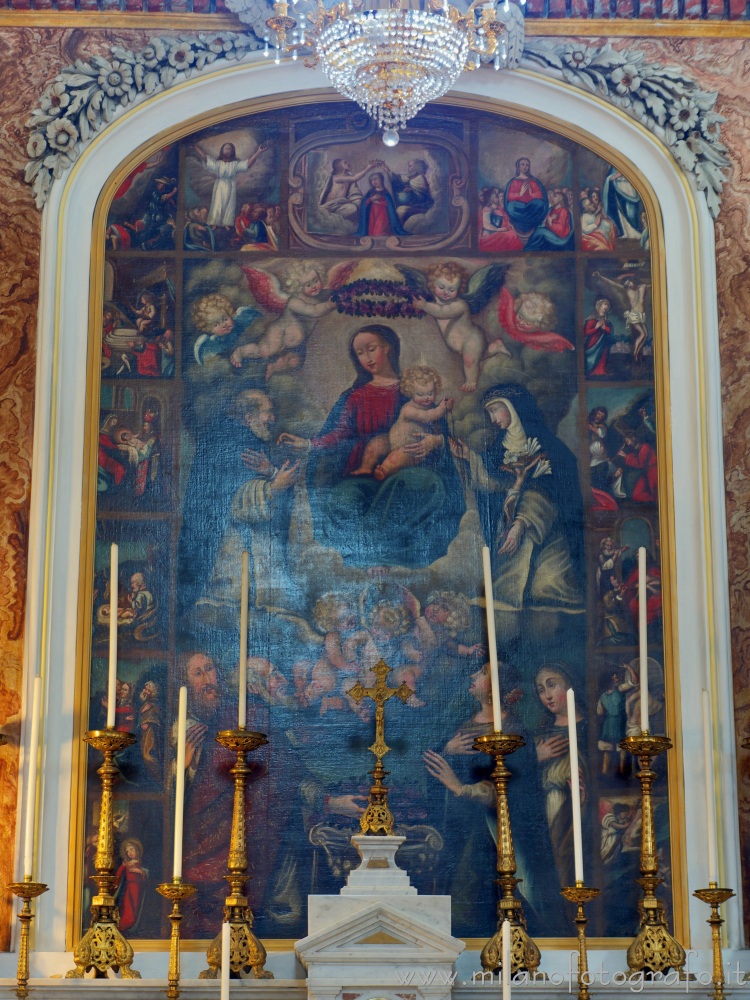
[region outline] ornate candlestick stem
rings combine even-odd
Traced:
[[[561,891],[565,898],[576,904],[577,910],[575,921],[577,927],[578,947],[578,1000],[589,1000],[590,994],[588,987],[588,966],[586,936],[587,919],[585,915],[585,904],[593,900],[600,892],[599,888],[586,887],[582,881],[577,881],[574,886],[563,887]]]
[[[656,898],[656,889],[664,880],[658,875],[658,860],[656,844],[652,790],[656,774],[651,765],[651,759],[672,747],[671,741],[665,736],[656,736],[644,731],[641,735],[627,737],[620,742],[620,748],[628,751],[639,759],[639,770],[637,774],[642,786],[642,817],[640,863],[641,878],[637,880],[643,888],[643,899],[639,902],[640,930],[627,950],[627,961],[631,975],[643,972],[662,973],[672,968],[683,971],[686,960],[685,950],[669,932],[663,903]]]
[[[169,917],[171,923],[170,952],[167,997],[171,1000],[177,1000],[180,995],[179,985],[180,977],[180,925],[182,918],[180,906],[181,900],[190,896],[196,891],[196,886],[183,882],[178,878],[173,878],[172,882],[159,884],[155,890],[172,902],[172,910]]]
[[[264,968],[267,955],[265,949],[252,930],[254,917],[243,887],[249,878],[247,873],[245,787],[250,768],[246,760],[247,754],[268,743],[266,736],[260,733],[238,729],[219,732],[215,739],[218,743],[236,754],[237,760],[231,771],[234,777],[234,799],[227,873],[224,877],[230,884],[230,894],[225,898],[224,920],[230,924],[230,976],[240,979],[240,972],[254,973],[255,978],[273,978],[273,974]],[[199,978],[218,978],[221,967],[221,932],[210,944],[207,954],[208,969],[201,971]]]
[[[709,882],[709,889],[701,889],[694,891],[693,895],[711,906],[711,914],[707,921],[711,927],[712,938],[713,966],[712,976],[714,988],[710,995],[716,1000],[724,1000],[725,996],[724,987],[725,982],[723,964],[721,938],[721,927],[724,921],[719,912],[719,906],[735,895],[731,889],[718,887],[716,882]]]
[[[32,881],[30,876],[26,876],[23,882],[8,883],[8,887],[12,893],[24,901],[18,915],[21,926],[19,945],[17,969],[17,987],[15,991],[17,997],[22,998],[29,996],[28,982],[29,976],[29,948],[30,926],[33,919],[33,914],[31,908],[31,899],[35,898],[48,890],[48,885]]]
[[[110,967],[116,974],[119,970],[124,978],[141,978],[140,973],[131,968],[134,957],[133,949],[119,929],[119,914],[114,897],[117,882],[114,849],[113,806],[113,787],[119,772],[113,756],[137,742],[133,735],[109,728],[104,730],[91,730],[84,737],[84,741],[104,754],[104,762],[98,770],[102,785],[98,842],[94,865],[97,873],[93,878],[98,887],[98,893],[93,897],[91,907],[92,921],[89,929],[77,944],[74,951],[75,968],[66,972],[66,978],[82,978],[86,972],[93,969],[95,978],[107,978]]]
[[[388,773],[384,768],[382,759],[390,750],[385,741],[384,731],[385,723],[385,703],[394,696],[399,698],[405,703],[415,692],[404,683],[397,688],[388,688],[386,678],[391,671],[382,659],[372,669],[376,677],[376,684],[370,688],[364,687],[360,681],[347,692],[358,703],[365,698],[370,698],[375,702],[376,710],[375,720],[376,724],[375,741],[368,749],[376,756],[376,763],[372,773],[373,783],[370,789],[368,806],[360,820],[360,826],[363,834],[385,835],[390,837],[394,832],[394,819],[388,805],[388,790],[384,780]]]
[[[515,895],[516,886],[522,880],[515,878],[516,865],[507,794],[507,786],[511,773],[506,764],[505,758],[526,744],[521,735],[493,732],[477,737],[473,748],[494,757],[495,765],[491,777],[495,785],[497,794],[497,882],[501,890],[501,897],[498,903],[498,922],[496,932],[484,947],[481,954],[481,964],[485,970],[495,973],[502,968],[502,924],[507,918],[511,927],[511,976],[522,970],[534,974],[538,968],[541,958],[539,948],[527,932],[522,903]]]

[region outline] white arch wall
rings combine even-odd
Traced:
[[[43,760],[36,875],[52,887],[37,903],[36,950],[32,956],[32,976],[58,974],[72,965],[65,949],[78,587],[92,217],[99,193],[116,165],[145,141],[169,128],[245,98],[297,93],[326,85],[324,77],[294,62],[278,70],[256,57],[245,63],[186,82],[125,113],[91,144],[71,172],[55,183],[43,219],[26,649],[27,706],[33,672],[41,663],[45,674]],[[711,689],[717,748],[722,885],[740,885],[723,485],[722,438],[713,226],[704,203],[662,145],[630,119],[599,100],[531,73],[480,71],[462,79],[461,94],[525,106],[580,129],[626,154],[655,191],[664,218],[669,332],[673,474],[675,505],[677,618],[684,761],[686,849],[689,890],[706,885],[706,831],[699,689]],[[691,945],[704,950],[709,942],[705,905],[690,898]],[[738,948],[742,940],[740,901],[725,907],[730,947]],[[165,977],[166,955],[140,955],[136,964],[144,974]],[[294,975],[293,957],[276,955],[270,961],[277,974]],[[15,976],[15,955],[0,955],[0,975]],[[624,968],[624,953],[601,955],[608,970]],[[185,955],[183,976],[200,967],[198,955]],[[555,953],[545,956],[545,969],[555,967]],[[708,968],[708,954],[692,961]],[[568,956],[559,955],[559,966],[567,968]]]

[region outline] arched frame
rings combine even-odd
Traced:
[[[298,65],[275,77],[267,64],[256,60],[187,82],[125,113],[93,142],[70,173],[54,187],[44,215],[39,330],[27,633],[27,679],[39,668],[45,678],[44,777],[39,793],[37,869],[53,889],[38,903],[37,958],[40,975],[64,971],[68,903],[67,874],[72,845],[55,831],[70,830],[76,783],[76,664],[86,651],[79,649],[79,557],[87,554],[81,534],[81,513],[94,493],[86,476],[87,413],[97,414],[96,400],[86,400],[89,304],[102,284],[87,262],[97,257],[103,223],[96,213],[137,158],[202,124],[284,103],[321,99],[321,91],[308,89],[322,81]],[[479,74],[466,78],[466,92],[447,99],[524,118],[568,135],[646,181],[643,192],[654,231],[659,207],[664,221],[663,244],[653,258],[661,272],[662,349],[658,358],[661,481],[672,483],[671,497],[662,516],[662,535],[670,540],[671,648],[666,649],[681,679],[671,701],[678,708],[669,726],[681,758],[676,773],[692,792],[702,788],[702,740],[696,691],[711,688],[719,778],[723,882],[735,886],[740,882],[731,727],[723,731],[716,721],[732,717],[721,451],[721,422],[712,227],[706,206],[666,151],[648,132],[604,102],[531,73]],[[685,944],[706,946],[705,915],[685,890],[702,885],[706,840],[703,795],[685,795],[683,823],[674,823],[675,848],[682,859],[682,908],[689,918],[679,932]],[[143,956],[138,963],[145,975],[161,975],[158,956]],[[740,917],[728,914],[731,945],[741,946]],[[240,85],[247,96],[241,105],[226,103]],[[269,79],[276,90],[272,98],[264,93]],[[524,105],[518,105],[518,86],[523,86]],[[277,956],[284,969],[292,956]]]

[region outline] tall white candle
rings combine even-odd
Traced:
[[[501,709],[501,703],[494,608],[494,595],[491,571],[490,552],[488,546],[483,546],[482,553],[484,582],[488,640],[490,663],[490,672],[493,718],[493,727],[496,732],[502,732]]]
[[[708,692],[704,689],[702,693],[703,726],[704,736],[705,785],[706,795],[707,837],[708,847],[707,854],[709,883],[718,883],[718,855],[716,830],[717,826],[713,760],[713,743]]]
[[[511,1000],[511,928],[508,919],[504,919],[502,927],[502,1000]]]
[[[26,794],[26,807],[25,814],[23,866],[24,877],[31,877],[33,873],[33,853],[34,843],[37,770],[41,705],[41,677],[35,676],[33,685],[31,719],[29,746],[29,761]]]
[[[239,686],[239,698],[238,727],[242,729],[246,727],[247,680],[248,614],[249,592],[249,555],[247,551],[242,552],[240,626]]]
[[[640,710],[641,730],[645,732],[649,731],[649,716],[648,705],[649,701],[648,682],[648,651],[647,626],[646,548],[640,547],[638,551],[638,590],[639,634],[640,688]]]
[[[571,794],[573,825],[575,882],[583,882],[583,859],[579,765],[577,738],[575,697],[573,688],[567,688],[567,703],[569,746],[571,777]]]
[[[222,925],[221,960],[221,983],[220,1000],[229,1000],[230,951],[230,924],[225,921]]]
[[[111,547],[110,570],[110,609],[109,652],[109,664],[107,698],[107,728],[113,728],[115,723],[117,661],[118,591],[119,561],[118,545],[113,543]]]
[[[187,688],[183,686],[179,690],[175,790],[174,848],[173,855],[173,877],[179,880],[182,876],[183,821],[184,809],[186,734],[187,706]]]

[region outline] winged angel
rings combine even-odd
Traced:
[[[448,347],[462,357],[465,381],[461,388],[465,393],[476,390],[480,364],[485,352],[489,355],[509,352],[501,340],[492,338],[487,344],[488,336],[473,320],[473,316],[480,312],[503,285],[509,265],[492,264],[478,270],[472,275],[461,265],[453,261],[447,261],[431,266],[425,274],[415,269],[400,267],[410,285],[418,291],[413,300],[416,307],[434,318],[440,332]]]
[[[249,288],[261,308],[278,315],[267,326],[258,340],[237,347],[230,356],[230,363],[239,368],[246,359],[267,359],[265,378],[281,372],[300,368],[304,360],[305,344],[318,319],[336,310],[336,304],[331,300],[330,293],[345,284],[356,267],[356,262],[349,261],[332,266],[323,280],[318,269],[309,263],[295,262],[286,270],[281,281],[275,274],[258,268],[243,267]]]

